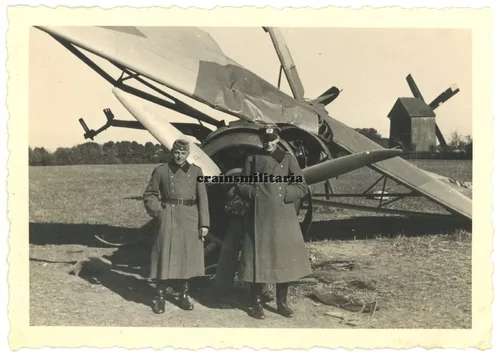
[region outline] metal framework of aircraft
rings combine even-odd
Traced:
[[[472,199],[459,192],[447,179],[427,172],[402,159],[400,150],[384,148],[329,115],[325,107],[338,97],[340,90],[333,86],[314,100],[304,98],[304,89],[290,52],[279,29],[266,27],[280,62],[278,86],[276,87],[227,57],[210,35],[200,29],[192,27],[37,27],[47,33],[111,84],[113,93],[137,121],[116,120],[110,110],[103,110],[108,120],[99,130],[92,130],[80,119],[85,132],[84,137],[90,139],[109,127],[123,127],[148,130],[161,144],[170,149],[175,139],[188,136],[195,137],[201,144],[193,148],[189,161],[201,167],[205,175],[233,174],[239,172],[245,155],[263,147],[256,131],[264,123],[276,123],[282,130],[281,145],[297,157],[308,185],[325,182],[325,194],[310,194],[304,199],[302,207],[307,210],[302,225],[305,234],[312,222],[312,205],[318,204],[347,209],[356,209],[385,214],[420,216],[457,217],[472,221]],[[366,166],[380,174],[380,178],[363,191],[356,194],[334,194],[333,178]],[[391,208],[390,204],[402,199],[417,196],[426,199],[442,207],[444,213],[432,213]],[[181,100],[182,94],[212,108],[237,117],[236,121],[226,124],[202,112]],[[208,189],[213,219],[225,215],[221,195],[228,187],[212,186]],[[151,102],[193,118],[192,123],[171,123],[156,110],[151,110]],[[85,52],[91,53],[106,60],[120,70],[121,75],[115,78],[92,60]],[[378,198],[376,205],[335,201],[337,197]],[[385,189],[389,179],[408,191],[391,193]],[[283,72],[288,81],[293,97],[286,94],[279,88]],[[181,95],[177,97],[166,92],[166,87]],[[383,190],[374,192],[374,188],[381,183]],[[127,84],[133,81],[143,90]]]

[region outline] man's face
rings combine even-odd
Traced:
[[[279,137],[271,141],[267,141],[267,140],[263,142],[263,144],[264,150],[265,150],[270,153],[274,151],[276,148],[279,141]]]
[[[174,159],[175,164],[179,165],[179,166],[183,165],[186,161],[187,157],[189,156],[189,152],[185,151],[181,151],[176,149],[175,148],[172,152]]]

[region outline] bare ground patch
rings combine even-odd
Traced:
[[[317,281],[316,285],[307,284],[294,286],[290,293],[290,301],[297,314],[293,320],[286,319],[274,313],[274,299],[268,302],[267,320],[259,322],[249,317],[246,312],[248,298],[245,289],[237,289],[232,307],[222,308],[209,302],[210,278],[193,283],[196,310],[190,312],[181,311],[174,303],[167,303],[167,312],[160,316],[152,313],[150,306],[154,291],[141,274],[145,274],[146,265],[134,265],[126,269],[118,266],[96,277],[79,277],[68,274],[74,261],[88,256],[109,255],[112,250],[70,245],[31,246],[30,279],[30,325],[120,326],[267,327],[331,328],[342,327],[374,328],[471,328],[471,273],[470,234],[460,233],[451,238],[447,236],[436,236],[339,242],[333,241],[309,243],[308,247],[313,258],[314,277]],[[352,325],[348,325],[324,313],[335,311],[351,317],[355,314],[324,304],[310,295],[317,288],[332,292],[351,300],[361,302],[377,301],[381,308],[371,317],[367,314],[363,315]],[[351,261],[353,269],[346,268],[346,261]]]

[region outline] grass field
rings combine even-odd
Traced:
[[[163,316],[153,315],[149,305],[154,289],[143,279],[147,272],[148,245],[131,249],[104,248],[93,236],[99,234],[116,237],[137,234],[138,228],[149,221],[140,198],[154,166],[148,165],[32,167],[30,171],[30,319],[31,325],[136,326],[320,327],[327,328],[353,327],[364,328],[467,328],[471,326],[471,234],[469,225],[446,223],[424,218],[378,217],[374,214],[321,207],[315,208],[314,221],[310,234],[314,241],[307,243],[318,283],[314,285],[301,285],[293,288],[291,302],[297,314],[293,321],[272,313],[273,302],[269,303],[268,318],[265,322],[253,320],[244,311],[246,299],[243,292],[237,293],[231,307],[219,309],[208,301],[207,286],[211,279],[204,279],[195,284],[194,297],[197,303],[194,312],[184,312],[169,303]],[[308,295],[318,287],[357,301],[377,301],[382,308],[372,317],[366,315],[348,323],[324,314],[339,309],[322,303]],[[464,181],[472,181],[472,166],[470,161],[437,161],[423,160],[412,162],[423,169]],[[68,272],[75,262],[86,257],[103,255],[113,261],[114,267],[97,279],[71,276]],[[377,179],[370,169],[361,169],[337,179],[336,192],[357,192]],[[420,199],[413,199],[397,208],[419,208],[434,212],[440,209]],[[348,260],[354,267],[346,269],[333,266],[325,269],[324,265],[340,265]]]

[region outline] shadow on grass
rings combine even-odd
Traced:
[[[152,236],[154,231],[155,225],[154,220],[152,220],[140,228],[131,228],[94,224],[75,224],[53,223],[29,223],[29,243],[35,245],[66,245],[70,244],[79,245],[84,245],[90,247],[111,247],[94,238],[96,235],[102,237],[106,240],[115,243],[121,243],[134,240],[146,236]]]
[[[213,309],[238,309],[248,314],[248,298],[246,294],[244,294],[238,290],[233,290],[222,295],[214,291],[213,282],[215,281],[210,277],[204,276],[206,277],[199,277],[191,279],[189,283],[189,295],[200,304],[205,307]]]
[[[128,228],[105,225],[75,224],[47,223],[30,223],[29,228],[30,232],[29,237],[31,245],[58,245],[62,246],[69,245],[80,245],[89,248],[97,248],[104,249],[109,248],[109,253],[100,250],[98,255],[110,261],[116,270],[136,275],[146,279],[149,275],[151,250],[152,246],[155,227],[153,220],[140,228]],[[121,243],[136,240],[142,237],[146,237],[139,242],[123,246],[111,246],[103,243],[94,237],[96,235],[101,236],[107,241],[115,243]],[[218,255],[217,251],[207,247],[205,251],[205,259],[207,263],[216,263]],[[89,255],[96,256],[94,252],[87,250],[82,250],[78,251],[82,256],[74,255],[78,259],[83,259]],[[44,261],[42,260],[31,260],[34,261]],[[58,262],[56,261],[46,261],[49,262]]]
[[[152,237],[155,226],[153,220],[140,228],[128,228],[103,225],[75,224],[45,223],[30,223],[29,227],[30,233],[29,237],[31,245],[78,245],[85,246],[89,248],[100,248],[104,249],[109,248],[109,253],[100,250],[97,255],[93,252],[88,250],[81,250],[79,255],[75,255],[75,258],[82,260],[89,256],[96,256],[103,257],[111,262],[115,270],[137,275],[138,277],[145,278],[149,277],[149,261],[151,253]],[[121,243],[138,239],[142,237],[147,237],[140,241],[140,242],[120,247],[104,244],[94,237],[96,235],[101,236],[106,240],[115,243]],[[36,260],[32,258],[31,261],[41,261],[53,263],[57,263],[57,261]]]
[[[125,300],[145,305],[151,308],[153,299],[155,295],[155,288],[148,284],[147,280],[141,279],[128,275],[124,275],[113,270],[110,270],[98,276],[85,275],[87,274],[80,275],[81,278],[93,284],[97,283],[105,287]]]
[[[156,288],[155,283],[141,278],[116,272],[116,267],[97,275],[93,272],[87,273],[83,272],[79,276],[83,279],[92,284],[99,284],[127,301],[145,305],[151,308],[156,294]],[[236,308],[248,313],[248,307],[242,296],[237,294],[231,295],[231,304],[229,305],[227,301],[223,302],[219,299],[215,299],[210,291],[211,280],[206,277],[192,278],[189,283],[189,294],[191,298],[207,308],[225,309]],[[177,307],[180,307],[180,287],[179,280],[168,280],[165,286],[166,288],[165,300]]]
[[[80,275],[80,277],[90,283],[97,283],[111,291],[127,301],[145,305],[146,306],[152,308],[154,299],[156,295],[156,289],[155,285],[150,284],[147,279],[143,279],[128,275],[126,275],[116,272],[116,268],[114,266],[112,269],[97,276],[87,275]],[[165,296],[165,301],[179,307],[179,302],[171,292],[167,292]]]
[[[471,231],[472,227],[472,222],[447,219],[440,219],[432,217],[422,217],[370,216],[362,216],[344,219],[325,221],[317,221],[313,222],[308,233],[310,240],[337,240],[370,239],[380,237],[392,238],[399,235],[403,235],[407,237],[413,237],[425,235],[444,234],[448,234],[457,232],[461,230]]]

